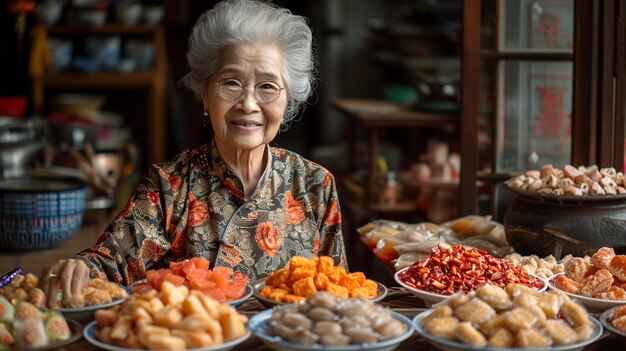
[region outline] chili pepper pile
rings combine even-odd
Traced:
[[[399,274],[399,278],[407,284],[416,288],[445,295],[451,295],[460,291],[467,293],[489,283],[503,288],[510,283],[518,283],[538,290],[542,288],[544,284],[541,280],[535,278],[508,262],[490,255],[486,251],[477,249],[467,249],[460,245],[456,245],[446,249],[438,246],[433,248],[429,256],[416,262],[406,270]]]

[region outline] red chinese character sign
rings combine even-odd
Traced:
[[[541,164],[551,164],[562,167],[570,161],[571,149],[572,74],[573,66],[571,62],[515,61],[510,61],[502,64],[503,79],[499,83],[497,153],[496,171],[501,172],[517,172],[536,168]]]
[[[532,50],[571,51],[573,47],[573,31],[574,25],[573,8],[573,0],[500,0],[501,8],[500,17],[500,38],[499,49],[504,50]]]
[[[571,136],[571,114],[565,112],[565,95],[569,88],[562,85],[538,85],[536,88],[538,91],[540,106],[540,112],[535,116],[533,137],[536,139],[543,137],[552,138],[558,137],[559,141],[557,145],[557,149],[561,150],[564,146]]]
[[[528,98],[530,102],[531,108],[528,116],[531,120],[532,132],[528,142],[529,151],[538,155],[540,164],[551,163],[555,165],[564,165],[570,160],[571,136],[572,84],[571,72],[563,71],[559,64],[551,64],[531,63],[531,71],[529,75],[530,89]],[[571,70],[571,64],[566,64],[567,68]]]
[[[572,34],[571,30],[568,31],[563,22],[571,21],[571,7],[564,3],[558,4],[542,4],[538,2],[532,5],[541,9],[533,13],[531,27],[530,48],[561,49],[573,49]]]

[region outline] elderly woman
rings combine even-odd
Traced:
[[[334,257],[336,264],[346,265],[339,204],[333,175],[324,168],[290,151],[269,145],[281,128],[285,128],[297,114],[312,92],[314,68],[311,32],[305,19],[268,3],[248,0],[225,0],[199,18],[191,34],[187,57],[191,72],[181,80],[203,103],[205,116],[210,122],[215,136],[209,144],[183,152],[170,161],[152,166],[134,191],[126,206],[109,225],[96,244],[71,259],[58,262],[43,271],[42,286],[49,296],[56,296],[59,286],[66,297],[78,292],[92,276],[106,276],[110,281],[126,284],[145,278],[146,271],[189,257],[203,256],[218,266],[232,267],[236,279],[252,280],[263,277],[286,264],[293,255],[309,256],[326,255]]]

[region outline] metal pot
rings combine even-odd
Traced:
[[[518,193],[505,212],[504,224],[507,240],[514,247],[515,251],[523,255],[538,255],[542,257],[553,255],[558,259],[565,255],[570,254],[581,257],[595,253],[600,247],[612,247],[617,252],[626,254],[626,196],[622,195],[600,196],[574,196],[548,197],[537,194],[524,194]]]
[[[0,178],[15,178],[24,176],[26,172],[26,167],[30,165],[35,157],[43,150],[45,143],[40,132],[35,122],[31,121],[14,120],[0,119]]]

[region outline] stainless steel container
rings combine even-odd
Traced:
[[[16,178],[25,176],[27,167],[31,165],[37,155],[44,149],[45,141],[42,130],[38,126],[36,121],[32,120],[23,120],[5,117],[0,117],[0,178]]]

